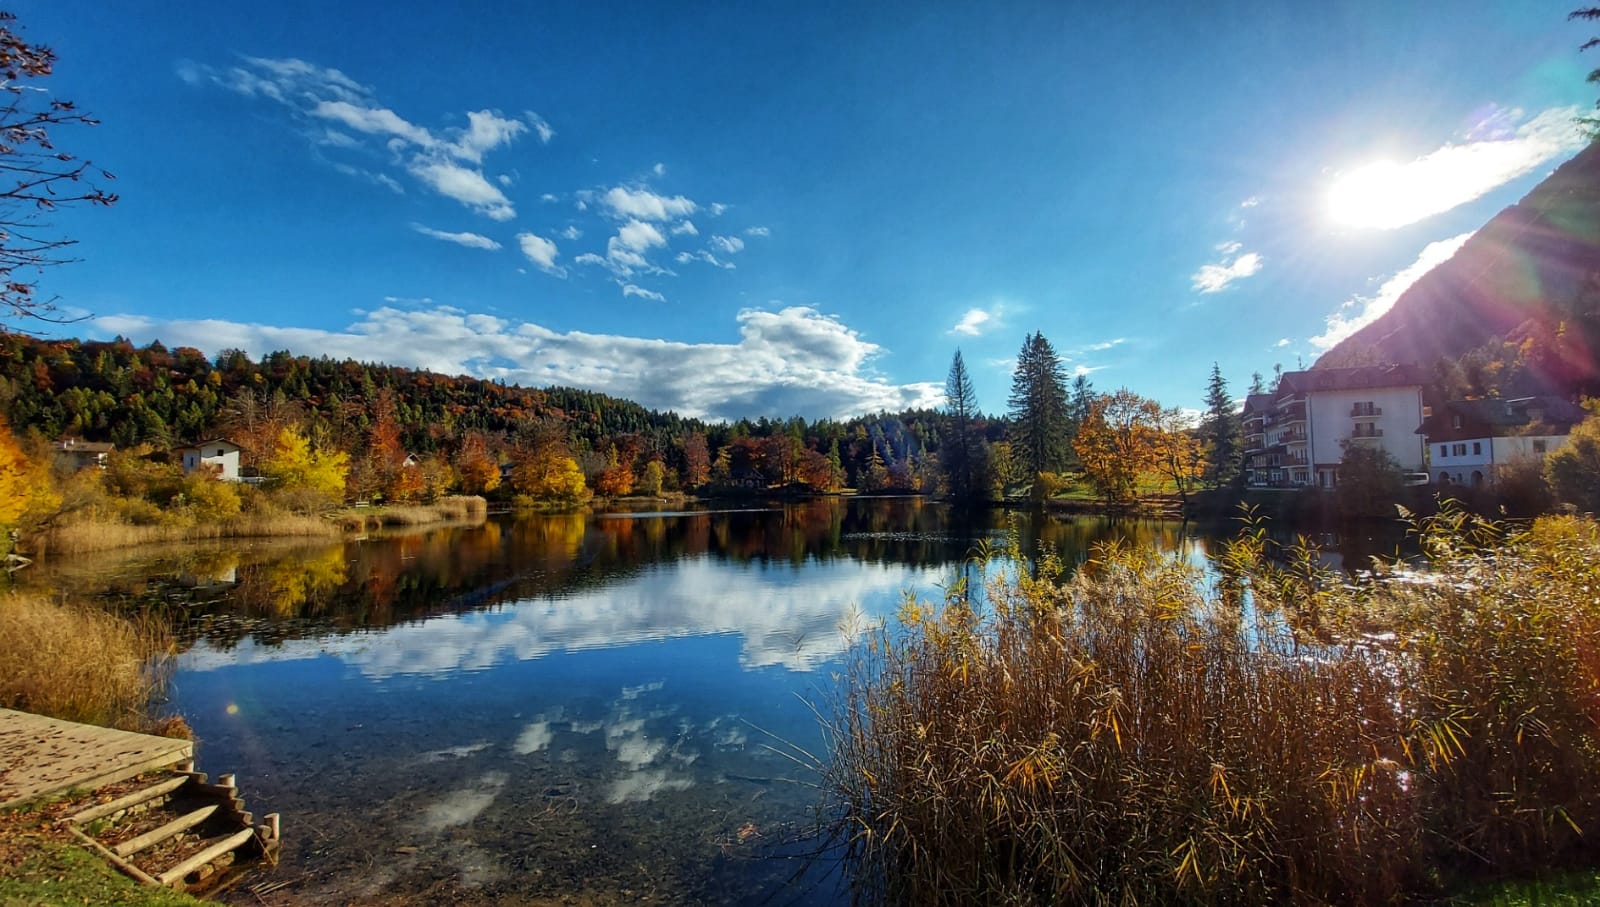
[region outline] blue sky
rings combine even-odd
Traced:
[[[1024,334],[1038,329],[1103,391],[1125,386],[1174,406],[1197,407],[1213,360],[1241,395],[1252,372],[1308,364],[1582,146],[1570,120],[1593,104],[1583,24],[1565,21],[1571,2],[1227,4],[931,3],[148,3],[53,0],[16,6],[24,36],[54,46],[61,60],[46,86],[100,117],[102,126],[58,132],[59,144],[117,173],[115,208],[61,212],[54,222],[81,260],[42,276],[65,309],[89,316],[72,333],[197,346],[354,357],[539,385],[576,384],[697,416],[825,416],[938,402],[952,353],[961,347],[985,410],[1001,411]]]

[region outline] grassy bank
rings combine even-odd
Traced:
[[[152,707],[165,690],[165,659],[173,644],[166,630],[153,621],[137,622],[99,610],[53,602],[38,596],[9,593],[0,597],[0,706],[91,724],[186,736],[180,721],[162,726],[152,720]]]
[[[56,810],[49,803],[0,813],[0,906],[61,907],[68,905],[124,905],[128,907],[200,907],[207,903],[166,888],[143,886],[116,871],[102,858],[86,849],[55,823]]]
[[[1317,570],[1307,552],[1276,550],[1259,528],[1242,535],[1219,560],[1220,580],[1210,586],[1191,564],[1141,551],[1104,549],[1068,581],[1048,559],[1033,572],[996,571],[981,607],[958,586],[943,603],[907,602],[896,624],[877,632],[852,666],[831,738],[836,832],[853,867],[861,900],[874,903],[1375,904],[1432,898],[1469,885],[1544,869],[1600,866],[1600,601],[1600,536],[1593,523],[1552,518],[1519,535],[1449,512],[1420,527],[1433,569],[1422,576],[1395,567],[1360,585]]]

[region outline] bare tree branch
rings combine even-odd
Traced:
[[[53,73],[56,54],[46,46],[26,42],[14,29],[15,15],[0,11],[0,321],[33,320],[60,323],[78,320],[57,315],[56,298],[38,295],[38,279],[43,268],[74,261],[64,253],[76,240],[49,237],[48,214],[60,207],[77,204],[111,206],[119,197],[100,188],[95,181],[116,179],[111,173],[57,149],[48,136],[52,127],[99,124],[97,120],[79,111],[71,101],[52,98],[37,82]]]

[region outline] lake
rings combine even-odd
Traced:
[[[816,847],[817,759],[826,755],[820,723],[855,630],[893,613],[907,592],[939,598],[979,541],[1002,544],[1015,525],[1027,550],[1042,544],[1075,564],[1095,542],[1114,537],[1202,558],[1209,537],[1176,522],[1018,518],[998,513],[963,522],[946,506],[918,498],[836,498],[748,509],[490,518],[484,525],[329,543],[269,541],[134,551],[39,569],[28,581],[132,608],[157,608],[182,624],[186,645],[173,676],[172,705],[196,730],[202,771],[237,772],[251,809],[284,814],[283,864],[264,880],[290,882],[267,902],[496,903],[841,903],[847,898],[828,860],[805,860]],[[244,889],[234,902],[259,903]]]

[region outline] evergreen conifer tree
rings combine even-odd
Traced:
[[[977,414],[974,389],[971,378],[965,367],[959,348],[954,354],[945,389],[945,408],[948,430],[940,447],[940,460],[951,496],[960,503],[972,500],[978,490],[977,471],[981,453],[973,421]]]
[[[1068,401],[1062,364],[1049,341],[1040,333],[1027,335],[1018,358],[1009,402],[1015,453],[1032,478],[1040,473],[1058,470],[1066,461],[1068,440]]]
[[[1218,364],[1214,362],[1205,399],[1206,411],[1201,428],[1201,437],[1206,458],[1205,481],[1211,488],[1220,488],[1235,484],[1241,478],[1242,424]]]

